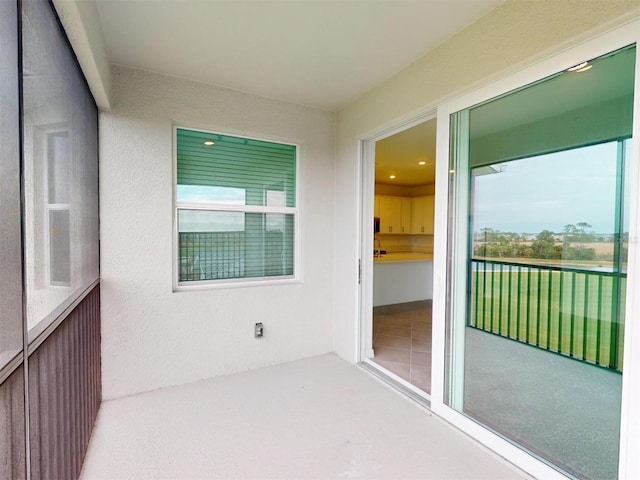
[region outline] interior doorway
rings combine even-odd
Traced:
[[[433,258],[436,120],[433,115],[364,142],[363,155],[363,219],[362,223],[363,255],[361,359],[417,393],[428,397],[431,389],[431,331],[432,321],[431,306],[433,287]]]

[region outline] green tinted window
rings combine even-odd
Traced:
[[[177,129],[177,180],[176,193],[178,240],[178,281],[183,284],[187,282],[258,278],[289,277],[294,276],[296,204],[296,146],[205,132]]]

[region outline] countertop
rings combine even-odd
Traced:
[[[421,261],[433,261],[433,253],[421,252],[389,252],[378,257],[374,256],[374,263],[408,262]]]

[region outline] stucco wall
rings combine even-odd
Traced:
[[[116,66],[112,75],[114,99],[112,111],[100,115],[100,163],[103,397],[107,399],[324,353],[332,350],[333,279],[332,262],[333,252],[334,178],[335,114],[215,87]],[[245,287],[181,292],[172,292],[172,192],[173,180],[172,127],[173,123],[184,126],[299,144],[299,205],[301,228],[303,282],[295,284]],[[253,336],[253,324],[259,321],[265,324],[265,338],[257,340]]]
[[[356,319],[358,310],[357,260],[358,262],[360,181],[358,139],[437,106],[439,102],[521,68],[632,18],[640,16],[640,1],[596,0],[511,0],[500,6],[338,113],[336,157],[336,231],[334,262],[335,287],[334,348],[339,355],[351,361],[356,361]],[[576,59],[577,64],[585,59]]]

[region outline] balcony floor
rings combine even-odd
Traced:
[[[285,364],[160,390],[102,403],[82,473],[81,479],[176,479],[215,478],[254,479],[369,478],[408,479],[413,478],[456,479],[508,479],[527,478],[524,474],[471,439],[362,370],[330,354]]]

